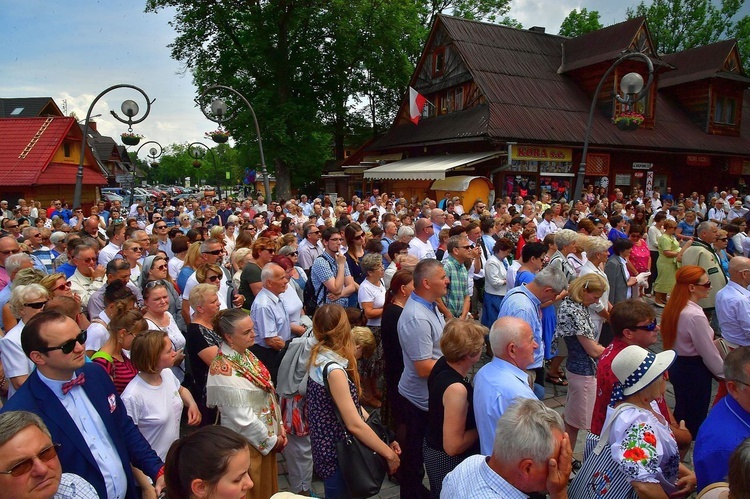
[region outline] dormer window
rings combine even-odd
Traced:
[[[438,47],[433,54],[433,76],[438,76],[443,74],[445,69],[445,47]]]
[[[715,99],[714,114],[714,122],[718,124],[735,125],[736,119],[736,100],[733,98],[723,96],[719,96]]]

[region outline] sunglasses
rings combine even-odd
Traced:
[[[205,279],[211,282],[215,282],[219,280],[220,280],[221,277],[218,275],[213,275],[208,277]]]
[[[276,253],[275,252],[275,249],[271,248],[265,248],[260,250],[263,251],[263,250],[267,251],[272,254]]]
[[[295,252],[288,253],[287,256],[298,256],[298,251],[293,251]]]
[[[6,228],[18,228],[19,226],[19,224],[12,225],[8,224],[10,225],[6,225]]]
[[[47,301],[42,301],[44,302],[39,302],[25,303],[24,306],[29,307],[35,309],[42,309],[46,305]]]
[[[460,248],[465,249],[473,249],[474,246],[472,245],[466,245],[464,246],[460,246]]]
[[[154,268],[157,270],[162,271],[167,269],[167,265],[160,265]]]
[[[693,285],[698,286],[708,289],[712,288],[711,287],[711,283],[712,282],[708,281],[705,283],[701,284],[697,283]]]
[[[207,251],[201,252],[204,254],[219,255],[223,253],[224,251],[224,249],[217,249],[219,250]]]
[[[18,249],[13,249],[15,250],[0,250],[0,254],[1,253],[5,255],[14,254],[18,254],[22,250]]]
[[[55,290],[59,291],[63,291],[71,288],[71,284],[70,282],[66,282],[56,287]]]
[[[142,252],[143,250],[143,248],[139,247],[133,247],[129,250],[136,252]]]
[[[165,225],[161,225],[163,226],[154,226],[155,229],[165,229],[168,227]]]
[[[22,461],[13,466],[10,470],[4,471],[0,471],[0,474],[8,474],[14,477],[19,477],[30,472],[34,464],[34,459],[37,458],[44,462],[48,462],[57,456],[57,449],[61,444],[53,444],[40,451],[37,455]]]
[[[154,281],[150,281],[145,285],[144,289],[151,289],[155,287],[160,286],[166,287],[166,283],[162,280],[152,280]]]
[[[725,237],[726,238],[717,238],[717,241],[726,241],[729,239]]]
[[[629,326],[624,329],[639,330],[643,330],[651,332],[655,330],[657,326],[657,321],[655,318],[650,324],[643,326],[639,325]]]
[[[362,234],[357,235],[353,238],[356,240],[356,239],[360,239],[364,238],[364,233]]]
[[[81,330],[80,334],[75,338],[67,341],[61,345],[56,347],[46,347],[38,349],[42,353],[47,353],[54,350],[61,350],[63,354],[70,354],[75,348],[77,342],[84,346],[87,338],[87,330]]]

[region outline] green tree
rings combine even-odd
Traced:
[[[747,27],[750,22],[747,15],[735,21],[736,15],[744,4],[744,0],[720,0],[719,2],[707,0],[654,0],[648,7],[643,0],[635,9],[627,8],[627,19],[640,16],[646,17],[651,34],[660,53],[672,53],[712,43],[726,38],[737,37],[741,47],[747,47],[750,31]]]
[[[603,27],[600,21],[600,16],[599,12],[595,10],[589,11],[585,8],[581,8],[580,12],[574,8],[563,21],[560,28],[559,35],[570,37],[576,37],[594,31],[601,29]]]

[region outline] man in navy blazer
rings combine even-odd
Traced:
[[[163,463],[131,420],[110,378],[99,366],[85,365],[85,334],[72,319],[56,312],[47,311],[39,314],[27,323],[22,333],[22,347],[27,356],[36,364],[36,368],[22,386],[2,409],[2,411],[25,410],[39,415],[47,426],[54,442],[60,444],[58,454],[64,472],[77,474],[93,485],[100,497],[139,498],[130,464],[142,471],[154,481],[157,494],[164,488]]]

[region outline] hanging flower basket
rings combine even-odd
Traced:
[[[196,160],[192,163],[194,168],[199,168],[201,167],[201,162],[197,160]]]
[[[150,164],[151,168],[156,169],[161,165],[158,164],[160,163],[155,161]]]
[[[211,138],[214,142],[219,144],[226,143],[230,135],[228,131],[220,129],[216,129],[218,130],[204,133],[206,138]]]
[[[621,130],[628,131],[632,131],[637,130],[644,120],[644,116],[642,114],[630,112],[622,113],[613,119],[613,123]]]
[[[121,139],[123,144],[133,146],[138,144],[143,137],[142,135],[136,134],[131,132],[121,133]]]

